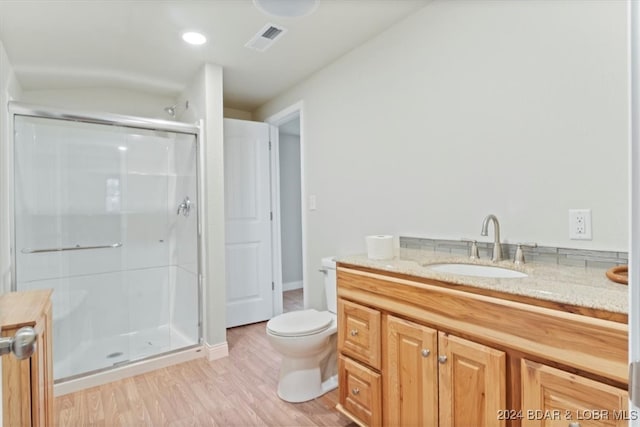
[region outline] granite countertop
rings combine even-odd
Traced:
[[[422,250],[400,248],[397,256],[388,260],[372,260],[365,255],[337,256],[337,262],[430,279],[534,298],[617,313],[628,314],[628,287],[611,281],[605,275],[606,269],[573,267],[541,263],[527,263],[523,265],[516,265],[507,260],[492,264],[489,260],[471,260],[467,257]],[[438,272],[423,266],[426,264],[447,262],[498,266],[527,273],[528,277],[521,278],[494,278],[460,275]]]

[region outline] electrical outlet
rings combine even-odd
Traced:
[[[569,209],[569,228],[570,226],[569,235],[570,239],[575,240],[592,240],[591,217],[591,209]]]

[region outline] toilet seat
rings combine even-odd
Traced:
[[[275,317],[268,321],[266,328],[273,335],[285,337],[297,337],[316,334],[326,330],[331,324],[333,319],[333,315],[326,311],[321,312],[314,309],[304,310],[289,312]]]

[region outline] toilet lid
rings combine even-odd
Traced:
[[[333,317],[330,313],[325,311],[321,312],[314,309],[304,310],[289,312],[275,317],[268,321],[267,328],[272,334],[282,336],[299,336],[315,334],[324,330],[330,326]]]

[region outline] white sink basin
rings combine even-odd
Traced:
[[[439,263],[435,264],[425,264],[424,267],[440,272],[460,275],[481,277],[500,278],[523,278],[529,276],[526,274],[521,272],[500,267],[471,264],[451,263]]]

